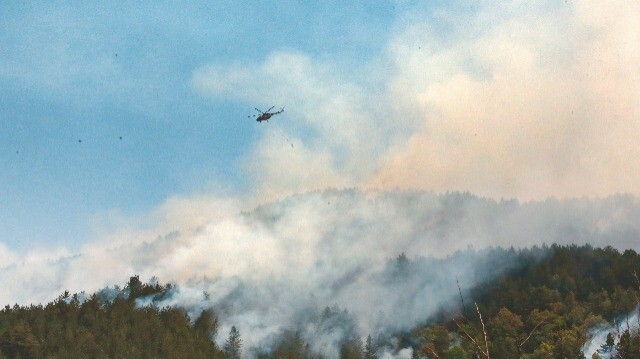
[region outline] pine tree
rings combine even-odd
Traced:
[[[605,343],[601,345],[601,347],[597,352],[601,354],[607,354],[611,353],[611,352],[615,346],[615,342],[614,338],[613,333],[608,333],[606,339]]]
[[[10,357],[15,358],[34,358],[39,343],[26,322],[20,322],[15,325],[4,332],[0,337],[0,351]]]
[[[378,359],[378,357],[376,353],[377,349],[373,343],[370,334],[367,338],[364,351],[364,359]]]
[[[211,338],[215,336],[217,328],[218,323],[216,318],[212,311],[208,310],[203,310],[200,316],[195,322],[193,326],[194,331],[199,335],[207,338]]]
[[[340,356],[339,354],[340,359],[364,359],[363,355],[362,342],[361,338],[356,336],[356,337],[349,340],[344,341],[341,346],[340,351]]]
[[[619,342],[616,346],[616,359],[623,359],[640,358],[640,335],[632,333],[629,329],[626,329],[620,336]]]
[[[224,345],[224,351],[228,359],[241,359],[241,354],[242,340],[238,331],[235,326],[232,326],[229,334],[229,338],[227,340]]]

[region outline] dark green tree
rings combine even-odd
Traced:
[[[364,359],[378,359],[377,353],[377,349],[372,340],[371,335],[369,335],[366,340],[364,351]]]
[[[623,331],[621,335],[618,343],[616,346],[616,359],[623,359],[640,358],[640,335],[636,333],[632,333],[628,328],[627,330]]]
[[[559,331],[557,339],[554,346],[554,358],[562,359],[567,358],[583,359],[585,358],[584,354],[581,349],[585,338],[580,337],[577,331],[568,329],[564,329]]]
[[[271,357],[278,359],[282,358],[291,359],[307,359],[312,357],[310,347],[301,337],[298,332],[286,331],[283,336],[283,337],[274,350]]]
[[[214,337],[217,331],[217,327],[218,323],[216,318],[212,311],[208,310],[203,310],[201,314],[195,322],[193,327],[197,335],[210,339]]]
[[[520,317],[503,307],[498,312],[492,319],[490,323],[490,336],[492,339],[490,353],[494,356],[500,358],[517,358],[519,355],[519,343],[521,340],[518,335],[523,327],[523,323]]]
[[[229,336],[224,345],[224,351],[228,359],[241,359],[242,341],[239,331],[233,325],[230,331]]]
[[[340,359],[363,359],[363,353],[362,342],[360,338],[356,336],[356,338],[349,340],[344,341],[341,346],[340,351]]]
[[[36,353],[39,343],[27,324],[23,322],[19,322],[0,336],[0,348],[4,354],[11,358],[22,358],[27,359],[36,357]]]
[[[600,349],[598,351],[599,354],[607,354],[611,352],[615,346],[615,341],[613,333],[608,333],[606,337],[606,341],[602,344]]]

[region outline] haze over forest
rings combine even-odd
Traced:
[[[453,1],[394,1],[303,4],[294,1],[157,4],[142,5],[6,3],[0,9],[0,153],[0,304],[48,304],[66,291],[87,294],[112,289],[136,274],[145,283],[159,279],[176,287],[153,305],[184,308],[194,321],[205,308],[216,311],[220,333],[227,334],[234,325],[244,336],[246,350],[265,346],[284,330],[298,330],[312,347],[337,352],[342,335],[304,326],[304,314],[328,307],[348,311],[351,324],[360,336],[403,332],[425,323],[472,289],[496,281],[517,263],[488,263],[482,254],[494,247],[522,249],[571,244],[640,251],[640,100],[640,3],[625,1]],[[413,281],[396,280],[390,269],[398,258],[423,263]],[[271,107],[285,111],[260,124],[252,116]],[[153,301],[143,298],[136,302],[140,307]]]
[[[203,310],[213,309],[218,317],[219,333],[227,333],[233,325],[243,333],[247,353],[267,347],[285,330],[297,330],[313,349],[336,358],[346,330],[378,336],[409,330],[445,310],[457,310],[460,289],[466,293],[499,279],[505,273],[519,265],[515,257],[484,257],[482,253],[487,247],[519,248],[544,247],[551,244],[608,247],[639,250],[640,225],[636,219],[640,214],[640,200],[630,195],[598,199],[550,200],[539,202],[497,201],[464,193],[437,194],[419,191],[367,192],[352,189],[310,192],[260,206],[251,211],[221,217],[197,228],[184,228],[156,237],[145,235],[91,244],[53,260],[38,258],[4,267],[0,279],[6,285],[0,300],[6,303],[34,303],[51,301],[63,291],[92,293],[103,289],[106,283],[121,283],[128,273],[138,274],[145,282],[157,278],[179,285],[161,300],[139,298],[136,305],[185,308],[190,318],[197,318]],[[304,319],[326,307],[333,307],[349,312],[349,325],[337,323],[332,330],[315,328]],[[397,256],[401,255],[412,261],[423,261],[410,274],[393,272]],[[222,334],[217,337],[221,346],[226,338]]]

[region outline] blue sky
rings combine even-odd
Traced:
[[[619,3],[607,7],[588,1],[547,1],[532,5],[519,2],[343,1],[302,2],[292,1],[219,1],[196,3],[57,2],[7,3],[0,5],[0,128],[0,242],[17,253],[35,247],[73,247],[94,236],[95,225],[110,217],[134,218],[153,212],[173,198],[192,198],[211,194],[257,201],[271,200],[287,194],[326,187],[415,188],[439,191],[468,190],[485,196],[539,199],[548,197],[603,196],[620,192],[639,192],[640,151],[633,135],[637,130],[638,50],[629,44],[637,40],[638,28],[633,17],[639,9]],[[246,117],[273,105],[287,109],[269,124],[258,124]]]
[[[274,49],[293,49],[353,66],[354,62],[375,56],[386,43],[387,29],[393,25],[394,5],[389,2],[321,2],[311,5],[295,2],[235,1],[217,1],[197,4],[184,4],[150,2],[146,4],[65,2],[6,3],[2,5],[0,73],[1,101],[0,117],[1,139],[0,185],[4,194],[0,204],[0,239],[12,247],[22,248],[26,243],[60,242],[69,244],[89,234],[89,224],[96,213],[113,210],[131,213],[148,210],[171,196],[206,189],[213,179],[243,192],[248,184],[235,162],[246,153],[263,129],[246,119],[255,106],[266,107],[268,103],[254,103],[202,96],[191,88],[190,79],[196,69],[209,63],[227,64],[238,62],[251,63],[261,61]]]

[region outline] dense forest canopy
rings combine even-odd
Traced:
[[[143,284],[137,276],[131,277],[124,287],[106,288],[91,295],[63,293],[54,301],[45,305],[7,305],[0,312],[0,348],[3,358],[66,358],[71,357],[130,358],[210,358],[214,357],[307,358],[333,357],[362,359],[379,357],[448,358],[582,358],[585,351],[593,358],[637,358],[640,354],[639,311],[640,285],[637,274],[640,268],[640,255],[631,249],[621,252],[611,247],[571,246],[554,245],[520,250],[496,248],[473,253],[492,263],[518,263],[495,276],[495,280],[467,290],[459,289],[457,299],[440,307],[436,314],[409,330],[362,334],[347,310],[327,304],[326,308],[304,314],[307,323],[289,323],[289,329],[272,336],[270,345],[254,348],[243,345],[243,338],[250,339],[254,333],[239,331],[234,325],[230,332],[219,332],[218,318],[226,313],[224,308],[204,308],[194,315],[179,306],[160,306],[180,288],[171,284],[161,285],[155,280]],[[455,261],[456,257],[470,254],[459,252],[445,259],[410,258],[404,252],[387,264],[389,291],[407,288],[396,285],[398,281],[419,282],[420,267],[431,266],[434,261]],[[327,345],[324,353],[314,341],[324,336],[312,336],[298,328],[314,324],[319,332],[335,333],[339,347],[334,351]],[[216,295],[204,292],[203,296]]]

